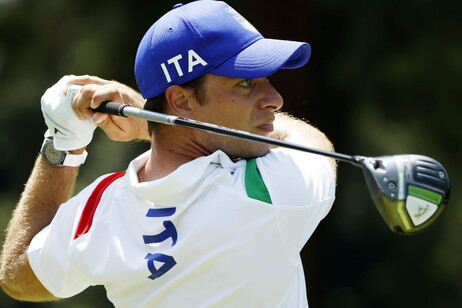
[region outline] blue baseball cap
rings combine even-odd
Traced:
[[[178,4],[170,11],[163,16],[152,25],[142,39],[137,52],[135,63],[135,75],[141,94],[147,99],[161,95],[170,85],[181,85],[193,80],[207,73],[236,78],[260,78],[268,76],[281,69],[291,69],[298,68],[306,64],[310,57],[311,49],[308,43],[264,38],[255,27],[225,2],[208,0],[193,1],[185,5]]]

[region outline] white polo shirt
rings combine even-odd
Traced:
[[[34,237],[28,252],[30,263],[34,272],[45,287],[57,297],[70,297],[93,285],[104,285],[109,299],[116,307],[176,307],[260,307],[307,307],[305,280],[300,255],[301,250],[321,220],[329,212],[335,197],[335,183],[332,169],[325,157],[284,149],[277,149],[264,156],[248,162],[244,160],[234,162],[221,151],[194,160],[180,167],[169,175],[156,181],[139,183],[137,173],[151,153],[145,153],[131,162],[126,172],[102,176],[69,201],[61,206],[51,224]]]

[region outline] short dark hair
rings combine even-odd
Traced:
[[[202,76],[180,86],[185,88],[192,89],[195,97],[196,97],[200,104],[205,103],[205,89],[204,84],[206,75]],[[165,97],[165,93],[153,98],[147,99],[143,109],[160,113],[165,113],[166,111],[167,102]],[[148,122],[148,126],[149,134],[152,135],[153,130],[157,127],[159,123],[152,122]]]

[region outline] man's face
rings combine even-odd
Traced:
[[[242,79],[226,77],[209,74],[206,78],[204,86],[204,102],[192,104],[194,119],[240,130],[260,135],[269,136],[273,131],[274,112],[280,109],[283,104],[282,96],[274,89],[266,78],[252,79]],[[212,134],[196,131],[195,136],[198,142],[211,152],[220,149],[233,158],[248,158],[261,156],[269,152],[270,146]]]

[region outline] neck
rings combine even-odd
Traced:
[[[139,182],[144,182],[156,180],[165,177],[174,171],[182,165],[187,163],[199,157],[209,155],[210,153],[198,145],[192,138],[187,136],[190,130],[183,128],[176,128],[168,127],[169,133],[167,134],[158,133],[153,136],[151,147],[151,155],[144,166],[139,170],[138,174]]]

